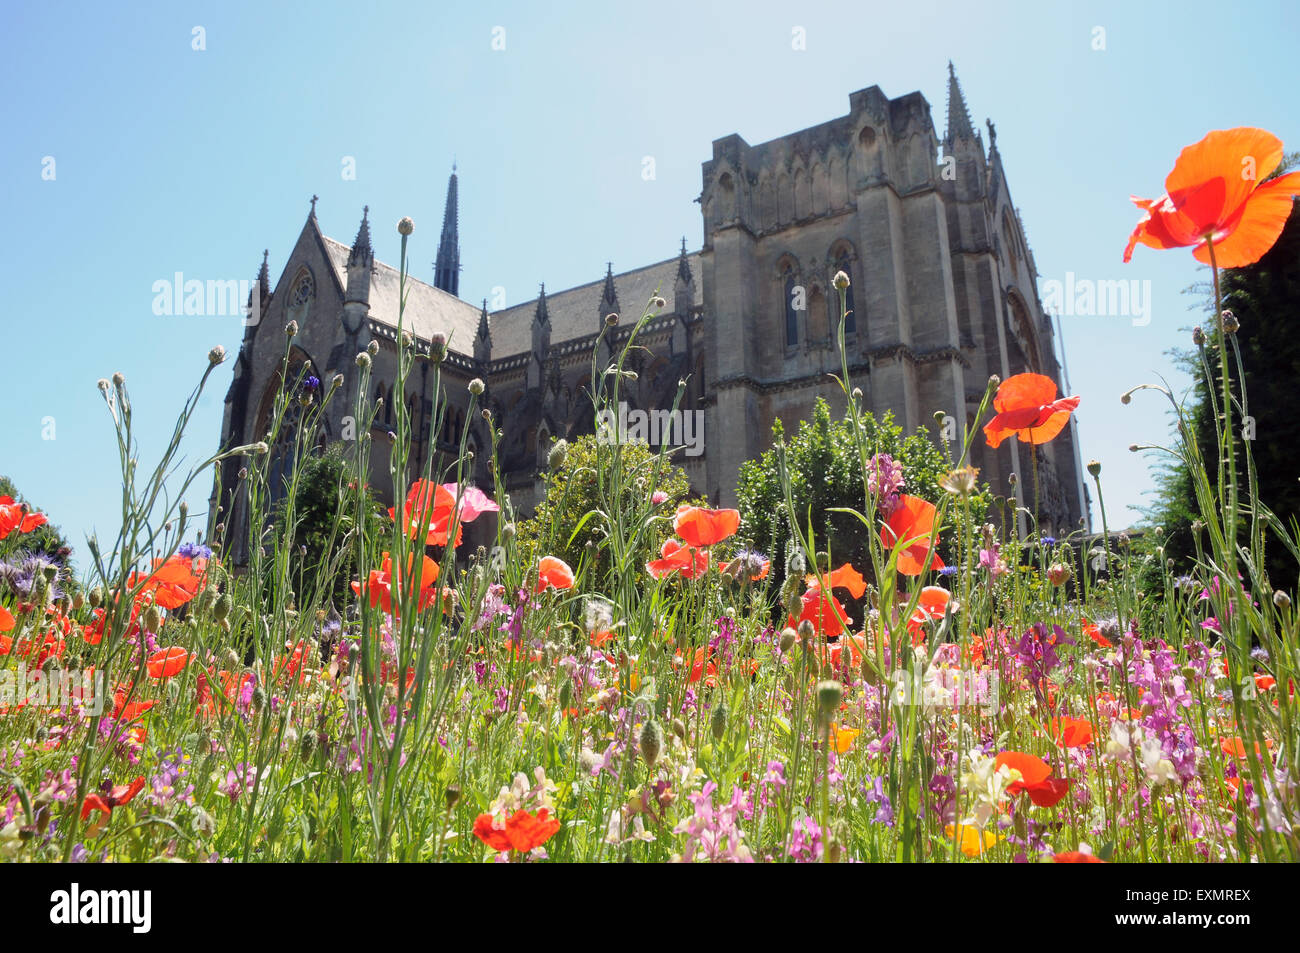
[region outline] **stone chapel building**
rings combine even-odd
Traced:
[[[347,379],[326,423],[327,440],[340,439],[359,375],[355,355],[377,340],[370,387],[385,403],[375,427],[371,483],[385,500],[392,502],[383,437],[396,400],[405,400],[414,418],[418,453],[453,458],[466,427],[476,482],[489,487],[487,423],[468,413],[467,383],[477,376],[487,384],[482,401],[503,433],[499,451],[504,482],[516,509],[527,514],[536,503],[550,442],[595,431],[589,391],[593,348],[608,314],[622,315],[599,358],[603,368],[657,291],[666,304],[637,339],[651,351],[634,357],[638,379],[622,388],[632,409],[669,410],[680,378],[689,381],[681,409],[704,411],[702,454],[676,457],[696,489],[719,505],[733,505],[739,466],[767,449],[776,417],[790,433],[823,395],[838,414],[844,402],[829,374],[840,369],[834,337],[839,302],[830,280],[841,269],[851,277],[846,344],[851,375],[875,414],[890,410],[908,431],[924,424],[937,440],[936,410],[969,427],[990,375],[1035,371],[1061,382],[1052,324],[1039,301],[1034,260],[1010,194],[991,121],[987,148],[973,125],[950,62],[946,131],[939,139],[927,100],[917,91],[891,100],[876,86],[850,94],[848,115],[754,146],[735,133],[715,141],[702,170],[703,247],[661,261],[558,292],[541,288],[536,300],[495,311],[460,298],[457,173],[451,174],[432,283],[410,276],[405,325],[422,349],[438,331],[450,340],[441,375],[449,407],[439,431],[429,434],[433,378],[430,364],[418,362],[403,394],[394,394],[399,272],[376,258],[366,212],[350,245],[325,236],[316,217],[316,201],[274,287],[265,254],[254,289],[262,320],[247,326],[225,405],[222,447],[254,442],[267,435],[289,320],[298,321],[290,370],[308,360],[325,387],[337,371]],[[1075,420],[1057,439],[1036,449],[1012,440],[993,452],[977,435],[972,462],[998,493],[1006,494],[1009,474],[1017,473],[1023,505],[1032,505],[1033,453],[1037,451],[1041,522],[1062,536],[1088,515]],[[235,460],[222,475],[224,520],[240,527]],[[272,448],[273,476],[292,471],[292,442],[284,438]],[[236,563],[246,554],[246,540],[231,539]]]

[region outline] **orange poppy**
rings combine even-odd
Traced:
[[[400,571],[394,575],[391,554],[384,551],[380,569],[369,571],[367,587],[371,609],[379,605],[386,614],[397,615],[400,601],[404,598]],[[439,574],[439,565],[426,555],[419,554],[421,561],[421,576],[419,582],[418,611],[424,611],[436,601],[437,594],[434,588]],[[361,583],[353,581],[351,585],[355,594],[361,595]],[[413,566],[416,553],[410,553],[407,564]],[[393,599],[395,586],[397,601]]]
[[[174,646],[156,652],[149,657],[146,663],[149,676],[158,679],[165,679],[173,677],[181,672],[188,662],[189,656],[188,652],[179,646]]]
[[[1238,736],[1221,739],[1220,747],[1224,754],[1238,758],[1246,758],[1246,748],[1242,738]],[[1266,739],[1265,744],[1266,748],[1270,750],[1274,747],[1273,739]],[[1253,746],[1256,754],[1261,754],[1260,747],[1257,741]]]
[[[1065,426],[1071,413],[1079,406],[1081,398],[1077,396],[1057,398],[1057,385],[1050,377],[1032,373],[1022,373],[1011,377],[1001,383],[994,398],[995,415],[984,428],[987,444],[996,449],[1008,436],[1016,436],[1020,441],[1035,444],[1045,443],[1055,438]]]
[[[21,534],[29,533],[47,522],[48,518],[45,514],[28,512],[27,508],[24,504],[16,502],[10,496],[0,496],[0,539],[3,539],[16,529]]]
[[[11,631],[15,626],[15,618],[4,606],[0,606],[0,632]]]
[[[930,545],[937,510],[934,505],[922,499],[905,494],[899,496],[897,507],[881,530],[881,543],[889,550],[901,544],[897,559],[897,568],[900,573],[911,576],[919,575],[927,568],[938,570],[943,568],[944,564]],[[938,545],[938,537],[935,533],[934,544]]]
[[[548,809],[543,808],[538,811],[536,816],[525,810],[518,810],[500,826],[492,814],[479,814],[474,825],[474,834],[486,845],[498,852],[513,850],[521,852],[528,852],[546,843],[560,828],[560,821],[549,817]]]
[[[177,608],[189,602],[201,592],[207,583],[206,569],[208,560],[202,557],[192,558],[177,554],[166,560],[156,560],[153,571],[146,576],[142,573],[132,573],[128,581],[131,588],[144,583],[138,599],[150,595],[155,605],[165,609]]]
[[[535,592],[540,593],[552,587],[558,590],[566,590],[574,586],[574,573],[567,563],[557,557],[551,556],[544,556],[539,563],[539,572]]]
[[[716,510],[682,505],[677,511],[674,521],[674,530],[690,547],[703,548],[711,546],[734,535],[738,531],[740,516],[739,511],[734,509],[724,509]]]
[[[999,838],[994,832],[983,830],[972,825],[963,824],[959,825],[947,824],[945,828],[945,834],[950,838],[957,838],[962,853],[969,858],[978,856],[996,844]]]
[[[1159,249],[1193,246],[1196,260],[1210,265],[1209,243],[1213,242],[1214,260],[1220,268],[1237,268],[1256,262],[1276,243],[1292,210],[1294,196],[1300,193],[1300,171],[1264,181],[1278,166],[1283,156],[1283,144],[1275,135],[1255,127],[1240,127],[1209,132],[1202,140],[1183,149],[1165,184],[1167,193],[1152,201],[1132,196],[1133,202],[1146,213],[1131,234],[1123,256],[1127,263],[1138,243]]]
[[[646,567],[651,576],[658,579],[673,573],[680,573],[683,578],[693,579],[703,575],[707,570],[709,563],[709,554],[705,551],[684,545],[673,538],[664,542],[661,548],[661,558],[646,563]]]

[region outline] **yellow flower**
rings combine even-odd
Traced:
[[[960,848],[963,854],[968,857],[977,857],[985,850],[995,845],[1000,838],[991,831],[985,831],[971,825],[962,824],[958,825],[948,824],[945,828],[945,834],[951,838],[960,834]]]

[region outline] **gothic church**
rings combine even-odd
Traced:
[[[658,262],[558,292],[541,289],[536,300],[493,312],[460,298],[457,173],[451,174],[432,284],[409,275],[405,326],[425,349],[436,332],[451,341],[441,372],[449,406],[439,431],[430,433],[433,378],[428,362],[418,362],[404,394],[394,393],[399,272],[375,257],[367,213],[350,245],[325,236],[313,208],[273,287],[265,254],[254,290],[262,321],[247,326],[224,409],[222,447],[254,442],[266,436],[285,345],[282,328],[297,320],[290,370],[307,360],[322,382],[341,371],[347,381],[325,426],[330,440],[341,437],[358,376],[355,355],[377,340],[370,388],[385,401],[376,424],[371,483],[385,500],[393,499],[382,441],[395,400],[407,402],[421,454],[454,455],[466,427],[477,482],[488,487],[486,422],[468,415],[467,383],[477,376],[487,384],[483,400],[503,434],[499,450],[504,483],[518,511],[535,506],[550,442],[594,431],[594,413],[588,397],[593,348],[608,314],[623,316],[606,348],[616,349],[656,292],[666,303],[638,339],[650,352],[636,355],[637,380],[623,387],[631,408],[669,410],[681,378],[689,381],[682,409],[704,411],[703,453],[677,457],[696,489],[721,505],[734,505],[738,467],[767,448],[775,418],[791,432],[822,395],[838,413],[844,402],[829,374],[840,369],[834,338],[839,306],[830,278],[842,269],[851,279],[846,345],[851,375],[877,415],[889,409],[908,431],[925,424],[935,436],[934,412],[952,416],[956,440],[973,417],[989,376],[1035,371],[1061,382],[1052,325],[1038,298],[1034,260],[1011,198],[991,121],[986,145],[974,127],[950,63],[947,125],[941,141],[919,91],[891,100],[876,86],[850,94],[848,115],[754,146],[735,134],[716,140],[702,170],[703,247]],[[1029,488],[1036,452],[1041,524],[1062,536],[1088,515],[1074,420],[1054,442],[1035,448],[1009,440],[995,452],[976,439],[973,463],[998,493],[1006,494],[1011,473]],[[220,502],[238,527],[237,461],[229,461]],[[294,464],[291,440],[272,448],[273,474],[287,474]],[[247,541],[232,538],[234,560],[244,562]]]

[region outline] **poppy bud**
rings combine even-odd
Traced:
[[[229,592],[222,594],[216,601],[213,607],[213,618],[219,621],[226,618],[229,614],[233,605],[232,598]]]
[[[560,707],[563,711],[570,707],[572,696],[572,681],[566,677],[564,681],[561,685],[559,693],[559,699]]]
[[[444,800],[447,811],[453,810],[459,802],[461,797],[461,787],[457,784],[453,783],[448,785],[444,792]]]
[[[300,758],[305,761],[310,761],[315,753],[317,738],[316,732],[308,731],[301,736],[298,746]]]
[[[296,320],[291,320],[285,327],[285,332],[287,337],[292,338],[298,334],[299,328],[298,324]]]
[[[783,654],[788,653],[793,647],[797,638],[797,634],[794,629],[787,627],[782,631],[779,646],[780,649]]]
[[[103,590],[98,586],[91,589],[88,598],[88,602],[92,609],[97,608],[103,603]]]
[[[606,314],[605,322],[606,326],[612,328],[618,324],[619,320],[619,315],[615,313]]]
[[[1070,570],[1067,565],[1060,563],[1055,563],[1048,567],[1047,573],[1048,578],[1052,585],[1057,586],[1063,585],[1070,575]]]
[[[660,297],[655,297],[652,302],[652,307],[657,311],[664,309],[666,306],[666,302],[664,298]]]
[[[225,350],[223,346],[217,345],[210,350],[208,354],[210,365],[215,366],[221,364],[225,358]]]
[[[143,617],[145,631],[157,634],[162,622],[160,613],[156,605],[151,604],[145,611]]]
[[[1224,332],[1228,334],[1232,334],[1239,330],[1240,324],[1234,313],[1230,309],[1225,309],[1221,315],[1221,326]]]
[[[840,290],[844,290],[848,288],[850,284],[850,280],[848,275],[841,270],[836,272],[832,279],[832,284],[835,289]]]
[[[1099,477],[1101,470],[1101,466],[1100,462],[1094,459],[1089,462],[1086,469],[1091,476],[1095,478]]]
[[[714,739],[720,741],[726,733],[728,712],[725,703],[720,702],[712,713],[710,721],[710,729]]]
[[[555,472],[563,468],[567,459],[567,455],[568,445],[566,440],[561,439],[554,442],[549,450],[547,459],[549,468]]]
[[[651,719],[646,721],[642,728],[639,739],[639,745],[641,753],[648,766],[653,767],[657,760],[661,751],[663,738],[661,728],[655,720]]]
[[[474,378],[469,383],[467,388],[470,394],[477,397],[482,395],[485,389],[485,383],[479,378]]]
[[[814,626],[810,620],[805,619],[800,622],[797,631],[801,644],[807,647],[812,640],[815,634]]]
[[[843,687],[840,682],[832,680],[818,682],[816,688],[819,711],[825,716],[835,712],[840,706],[843,696]]]
[[[1203,330],[1200,325],[1193,327],[1192,339],[1195,346],[1200,347],[1204,345],[1206,341],[1205,335]]]
[[[674,734],[680,739],[685,740],[686,734],[686,729],[684,723],[678,718],[674,718],[672,724],[672,729]]]
[[[1288,594],[1282,590],[1276,590],[1273,595],[1273,602],[1278,609],[1284,611],[1290,608],[1291,604],[1291,600]]]
[[[414,228],[412,217],[406,216],[399,220],[397,227],[399,234],[404,237],[410,236],[413,232]]]

